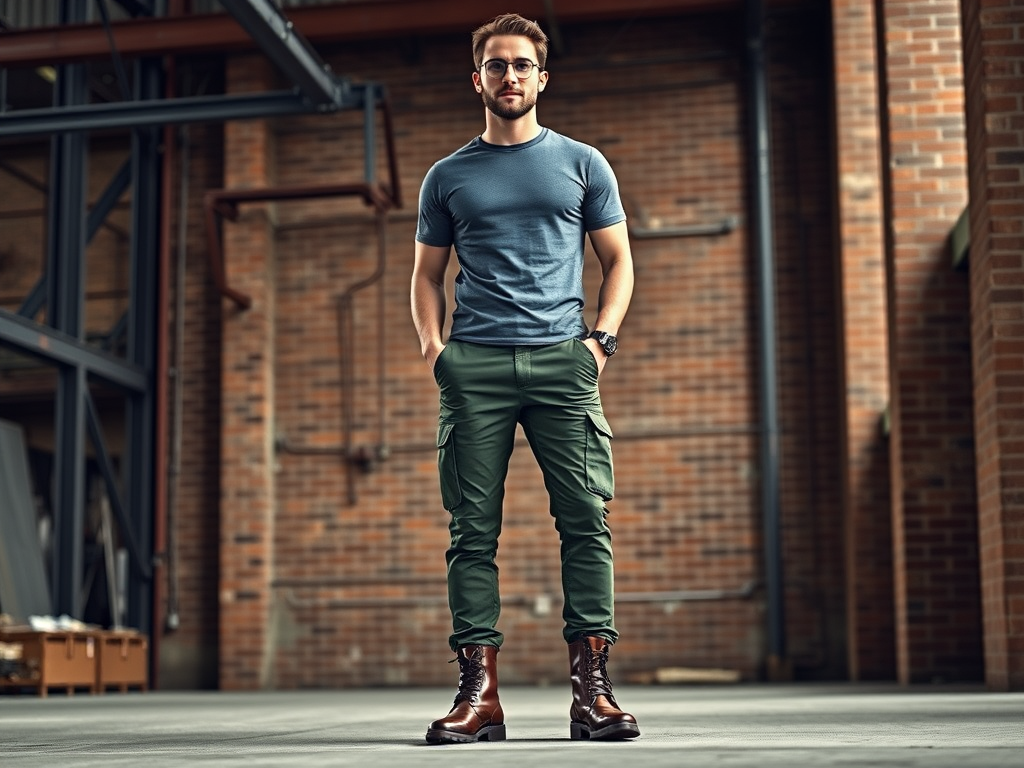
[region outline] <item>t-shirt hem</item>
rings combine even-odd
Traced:
[[[449,340],[492,346],[540,346],[561,343],[568,340],[583,338],[583,332],[553,337],[535,338],[510,337],[498,338],[490,337],[484,338],[468,337],[460,335],[452,335]]]
[[[428,246],[435,247],[449,247],[453,244],[449,241],[449,242],[432,241],[424,238],[417,235],[415,239],[418,242]]]
[[[626,220],[626,217],[622,215],[617,215],[613,217],[593,223],[588,227],[588,231],[594,231],[606,228],[615,224],[621,223]]]

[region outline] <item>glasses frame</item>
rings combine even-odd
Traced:
[[[508,71],[511,66],[518,80],[523,80],[528,79],[533,76],[534,69],[540,71],[544,71],[540,64],[525,57],[518,57],[510,61],[499,58],[488,59],[481,64],[481,71],[488,77],[495,80],[503,78]],[[487,70],[488,66],[491,62],[500,62],[505,65],[500,75],[496,76],[490,74]],[[515,69],[516,62],[527,62],[532,65],[529,73],[521,76]]]

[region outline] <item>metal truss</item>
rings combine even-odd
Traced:
[[[156,348],[161,319],[158,315],[158,265],[152,255],[160,251],[161,156],[159,127],[171,124],[323,113],[360,108],[372,114],[384,101],[382,90],[373,84],[355,85],[336,77],[270,0],[221,0],[225,8],[296,87],[291,91],[165,99],[161,58],[141,58],[134,63],[134,93],[130,89],[104,0],[98,1],[124,101],[92,104],[84,65],[78,60],[59,64],[54,108],[0,112],[0,138],[51,134],[47,257],[45,274],[25,297],[18,312],[0,310],[0,343],[37,358],[57,371],[53,492],[54,538],[51,586],[54,611],[80,617],[83,611],[86,438],[91,444],[132,565],[127,591],[127,624],[153,634],[154,566],[161,554],[154,551],[156,449],[165,436],[157,433],[158,379]],[[131,189],[130,278],[128,308],[107,338],[122,340],[120,355],[84,340],[85,248],[123,194]],[[131,129],[131,154],[89,211],[86,189],[89,132],[100,129]],[[108,451],[90,383],[122,393],[125,413],[124,450],[118,467]],[[61,0],[57,38],[82,27],[88,0]],[[167,0],[112,0],[134,16],[152,16],[156,25],[167,17]],[[392,190],[371,184],[373,164],[368,157],[366,187],[369,198],[392,200]],[[389,160],[395,160],[389,132]]]

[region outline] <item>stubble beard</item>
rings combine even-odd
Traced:
[[[503,103],[499,98],[484,90],[481,95],[486,108],[499,118],[510,121],[514,121],[528,114],[535,107],[537,100],[537,95],[526,92],[522,93],[520,102]]]

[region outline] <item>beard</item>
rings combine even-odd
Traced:
[[[486,108],[499,118],[510,121],[519,119],[531,111],[537,103],[537,94],[526,92],[522,93],[520,102],[506,103],[501,101],[498,97],[491,94],[486,90],[482,90],[482,99]]]

